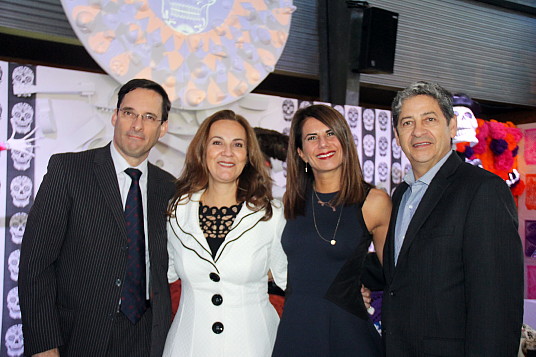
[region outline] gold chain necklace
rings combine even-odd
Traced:
[[[326,242],[327,242],[334,246],[337,243],[335,239],[336,235],[339,225],[342,214],[343,209],[343,205],[341,205],[341,209],[340,212],[334,232],[331,240],[324,238],[318,230],[316,221],[313,194],[311,194],[311,199],[313,214],[313,218],[315,229],[319,237]],[[336,210],[334,206],[333,206],[328,202],[324,202],[319,199],[315,189],[313,187],[313,191],[319,201],[317,202],[323,206],[323,203],[328,205],[330,207],[335,211]]]
[[[333,204],[332,206],[331,200],[327,202],[321,200],[317,194],[316,190],[313,189],[313,191],[316,197],[317,201],[321,206],[325,206],[326,205],[331,208],[335,213],[336,209],[336,208]]]

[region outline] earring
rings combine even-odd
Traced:
[[[309,163],[305,162],[305,173],[309,172],[308,171],[308,167],[307,169],[308,164]]]

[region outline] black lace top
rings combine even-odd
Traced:
[[[237,215],[242,207],[242,203],[228,207],[210,207],[200,203],[199,210],[199,219],[201,228],[212,252],[212,256],[215,257],[216,253],[230,230],[234,222]]]

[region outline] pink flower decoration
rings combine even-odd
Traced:
[[[504,171],[508,171],[511,170],[514,163],[514,158],[513,160],[512,152],[508,150],[507,150],[502,153],[502,154],[495,156],[495,158],[494,167],[498,170]]]
[[[494,121],[490,121],[489,124],[490,130],[489,135],[494,139],[502,139],[506,138],[507,130],[503,123],[501,123]]]

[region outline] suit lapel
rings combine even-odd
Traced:
[[[399,255],[398,264],[405,259],[406,254],[415,238],[417,233],[434,209],[443,196],[450,183],[449,179],[452,174],[454,174],[459,165],[462,163],[461,159],[453,152],[440,169],[432,180],[415,213],[408,227],[402,247]]]
[[[166,198],[165,185],[157,171],[156,167],[149,163],[148,164],[147,198],[147,208],[148,236],[150,256],[154,256],[153,252],[156,252],[156,246],[159,244],[166,244],[163,242],[158,242],[158,240],[166,238],[166,234],[158,234],[161,228],[159,225],[163,224],[165,213],[162,209],[162,202],[165,202]]]
[[[110,152],[110,143],[106,146],[96,150],[94,162],[94,171],[96,179],[104,198],[104,202],[108,205],[112,213],[113,218],[116,222],[122,233],[122,235],[126,242],[126,232],[125,221],[123,211],[123,207],[114,164]]]
[[[404,193],[409,187],[406,182],[402,182],[396,189],[392,198],[393,204],[388,234],[388,238],[386,241],[384,252],[384,264],[386,273],[386,277],[389,282],[394,273],[395,266],[394,261],[394,243],[396,238],[395,233],[396,221],[398,213],[400,207],[400,203]]]
[[[215,265],[225,252],[229,251],[240,239],[249,239],[243,235],[255,226],[260,221],[264,214],[264,211],[259,212],[255,212],[248,208],[245,202],[238,214],[232,227],[225,240],[218,250],[215,258],[213,258],[210,248],[201,228],[198,221],[199,209],[199,201],[204,190],[193,194],[188,204],[182,205],[178,205],[176,222],[177,224],[176,228],[182,233],[178,238],[186,248],[196,252],[199,257]]]
[[[175,232],[177,237],[181,242],[184,247],[195,252],[201,259],[205,260],[214,265],[214,262],[211,251],[199,223],[199,204],[201,196],[204,190],[194,193],[187,203],[177,205],[175,221],[172,225],[172,229],[177,231]]]
[[[221,257],[224,251],[225,250],[229,250],[238,240],[243,239],[248,239],[248,237],[244,237],[244,233],[248,231],[257,225],[260,221],[264,215],[264,211],[258,211],[256,212],[250,209],[244,201],[244,203],[240,211],[236,217],[232,227],[225,239],[225,241],[220,247],[217,253],[215,259],[216,263]]]

